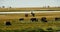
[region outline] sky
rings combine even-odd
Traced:
[[[9,6],[14,7],[43,7],[48,6],[55,7],[56,5],[56,7],[60,6],[60,0],[0,0],[0,7],[4,6],[7,7],[11,7]]]

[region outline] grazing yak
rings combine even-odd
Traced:
[[[35,15],[32,11],[31,14],[34,18],[35,16]]]
[[[55,21],[60,21],[60,18],[57,18],[56,16]]]
[[[10,21],[7,21],[6,24],[7,26],[11,25]]]
[[[41,20],[43,22],[47,22],[46,17],[42,17]]]
[[[25,14],[25,17],[28,17],[28,14]]]
[[[20,18],[19,21],[23,21],[24,19],[25,18]]]
[[[29,19],[33,22],[37,22],[39,20],[35,18],[33,18]]]

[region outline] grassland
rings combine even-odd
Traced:
[[[35,13],[35,17],[34,17],[30,14],[28,14],[28,17],[25,17],[25,14],[1,14],[0,17],[0,22],[1,20],[0,25],[0,30],[3,32],[35,32],[33,31],[38,32],[42,32],[40,31],[44,32],[48,32],[50,31],[46,29],[48,28],[52,28],[52,31],[49,32],[56,32],[56,30],[60,30],[60,24],[59,26],[60,22],[60,21],[55,21],[55,17],[60,17],[60,13]],[[43,22],[40,20],[42,17],[46,17],[48,22]],[[32,22],[30,19],[32,18],[37,18],[38,20],[38,22]],[[10,21],[12,25],[8,26],[5,25],[6,21]],[[24,20],[23,21],[19,21],[20,18],[24,18]]]
[[[46,8],[34,7],[35,8],[31,7],[33,8],[0,8],[0,12],[7,12],[18,11],[60,11],[60,8],[56,7],[52,7]]]
[[[59,13],[57,12],[55,13],[35,13],[35,17],[34,17],[30,14],[28,14],[28,17],[25,17],[25,14],[0,14],[0,32],[57,32],[58,29],[60,32],[60,21],[55,21],[55,17],[56,17],[60,18],[60,12]],[[8,12],[21,11],[60,11],[60,9],[60,8],[57,8],[53,7],[51,8],[0,8],[0,12]],[[41,19],[42,17],[46,17],[48,22],[42,22]],[[30,19],[32,18],[37,18],[39,20],[36,22],[32,22]],[[5,25],[6,21],[10,21],[12,25],[8,26]],[[19,21],[20,18],[24,18],[24,20],[23,21]],[[49,28],[50,28],[50,30],[46,30]]]

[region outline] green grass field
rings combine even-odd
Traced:
[[[35,30],[35,32],[39,31],[48,31],[46,32],[50,31],[46,29],[51,28],[52,28],[52,31],[56,32],[56,30],[60,30],[60,24],[59,26],[60,22],[58,21],[49,21],[45,23],[46,22],[42,22],[40,19],[38,22],[27,21],[27,20],[20,21],[17,19],[6,19],[8,20],[12,23],[11,24],[10,26],[6,26],[5,23],[7,21],[3,20],[5,21],[1,20],[0,21],[1,21],[0,24],[0,30],[3,32],[3,31],[8,32],[17,32],[18,30],[18,32],[22,31],[23,32],[28,32],[28,31],[32,32],[30,31],[34,32]],[[40,29],[41,29],[42,30],[40,30]]]
[[[34,17],[30,14],[28,14],[28,17],[25,17],[25,14],[0,14],[0,32],[55,32],[60,31],[60,19],[59,21],[55,21],[55,17],[56,17],[60,18],[60,13],[49,13],[51,14],[47,13],[39,13],[35,14],[35,17]],[[41,19],[42,17],[46,17],[48,22],[42,22]],[[32,18],[37,18],[39,20],[36,22],[32,22],[30,19]],[[9,26],[7,26],[6,23],[8,21],[12,24]],[[23,21],[19,21],[20,18],[24,18],[24,20]]]
[[[25,14],[12,14],[0,15],[0,20],[1,18],[0,23],[0,31],[3,32],[58,32],[56,31],[60,30],[60,21],[55,21],[55,19],[54,21],[55,17],[60,17],[59,13],[54,13],[56,14],[42,14],[44,15],[40,14],[36,14],[35,17],[36,19],[37,17],[38,21],[37,22],[33,22],[29,19],[34,18],[34,17],[32,17],[29,13],[29,17],[22,16]],[[42,16],[47,18],[47,21],[49,22],[42,22],[41,19]],[[11,25],[9,26],[6,25],[6,21],[12,22],[11,23]],[[19,18],[24,18],[24,20],[23,21],[19,21]],[[49,30],[50,29],[52,30]]]

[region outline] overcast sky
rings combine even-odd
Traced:
[[[60,0],[0,0],[0,6],[4,6],[9,7],[9,6],[14,7],[37,7],[50,6],[60,6]]]

